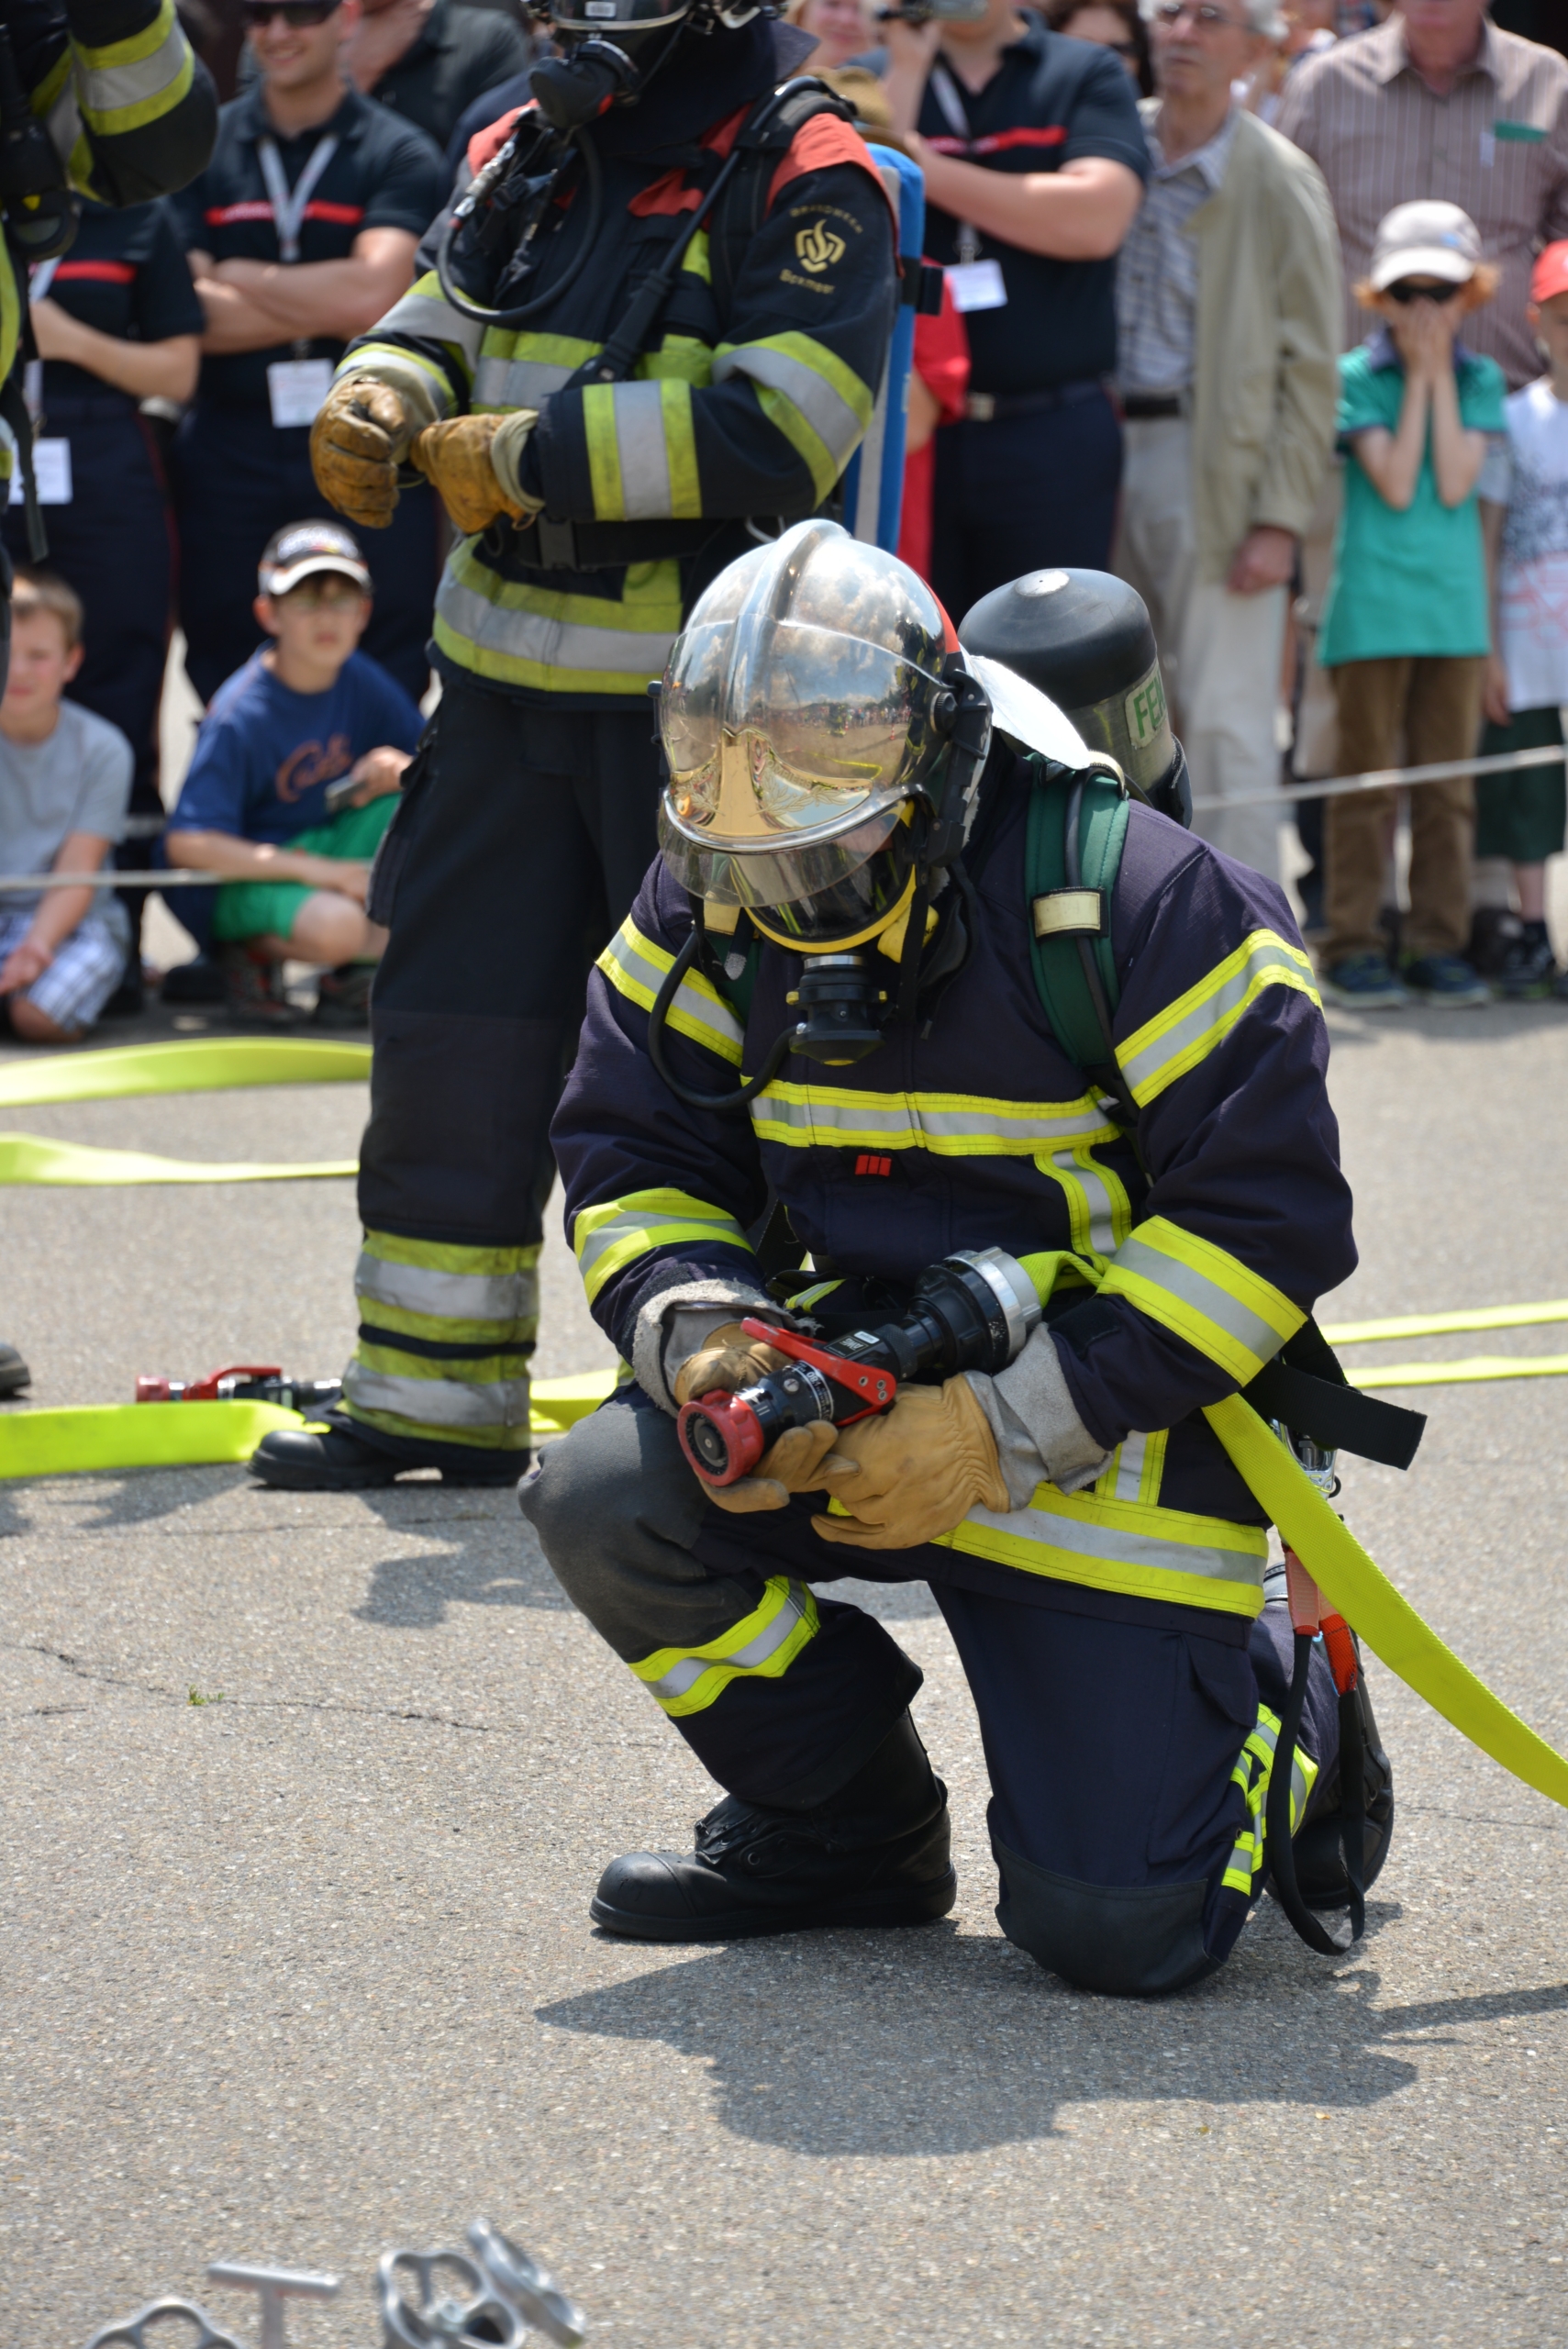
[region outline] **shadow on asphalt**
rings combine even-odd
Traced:
[[[1380,2009],[1376,1971],[1302,1974],[1297,1947],[1271,1905],[1252,1923],[1237,1959],[1218,1976],[1173,2001],[1120,2001],[1078,1994],[1001,1941],[962,1937],[951,1922],[913,1932],[850,1938],[827,1932],[705,1953],[617,1985],[537,2009],[539,2021],[559,2029],[620,2041],[662,2043],[708,2065],[720,2124],[751,2140],[818,2156],[870,2154],[952,2157],[1073,2131],[1073,2108],[1084,2103],[1165,2101],[1173,2128],[1201,2127],[1183,2108],[1268,2105],[1364,2110],[1411,2087],[1419,2075],[1398,2044],[1417,2032],[1429,2047],[1466,2026],[1568,2011],[1568,1983]],[[1385,1903],[1381,1922],[1400,1914]]]

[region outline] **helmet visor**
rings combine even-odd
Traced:
[[[793,841],[826,843],[862,828],[878,811],[894,808],[929,779],[935,748],[929,714],[941,680],[883,646],[829,629],[772,619],[754,627],[744,614],[740,620],[690,628],[678,642],[661,697],[661,729],[671,776],[665,802],[670,829],[697,843],[751,855]]]
[[[775,847],[740,853],[695,842],[672,824],[667,807],[660,810],[660,845],[666,865],[683,888],[711,902],[758,909],[769,931],[817,949],[861,936],[890,918],[905,895],[914,865],[915,832],[896,805],[873,813],[862,824],[829,841],[793,843],[781,839]]]

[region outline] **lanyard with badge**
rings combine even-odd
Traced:
[[[317,144],[292,192],[289,188],[275,140],[264,137],[258,140],[257,149],[277,234],[282,262],[287,266],[300,260],[300,234],[311,197],[339,147],[339,139],[328,134]],[[332,361],[308,357],[308,338],[296,341],[293,359],[269,363],[267,371],[272,422],[276,429],[310,426],[328,395],[333,372]]]
[[[979,257],[980,231],[969,221],[960,221],[957,240],[957,262],[945,270],[945,281],[957,310],[964,313],[1006,307],[1007,294],[1001,266],[997,259]],[[932,66],[929,83],[952,132],[969,147],[973,136],[961,95],[944,62],[939,58]]]
[[[72,502],[72,484],[70,441],[66,437],[34,438],[33,462],[39,502],[42,506],[62,507]],[[27,362],[24,370],[24,395],[28,413],[36,427],[42,414],[43,388],[43,361],[36,359]],[[56,256],[39,264],[30,274],[28,301],[40,301],[47,296],[61,258]],[[9,504],[18,506],[26,502],[23,479],[18,467],[10,475]]]

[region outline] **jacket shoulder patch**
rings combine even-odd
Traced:
[[[860,133],[837,116],[826,113],[813,117],[799,131],[776,170],[767,194],[769,210],[790,184],[810,173],[847,163],[864,169],[893,211],[884,183]],[[894,223],[896,239],[897,220],[895,214]]]

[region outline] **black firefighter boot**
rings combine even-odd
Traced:
[[[1350,1898],[1340,1817],[1340,1773],[1338,1767],[1314,1789],[1306,1820],[1293,1840],[1296,1874],[1301,1897],[1310,1910],[1334,1910],[1347,1908]],[[1361,1720],[1363,1758],[1363,1888],[1369,1891],[1384,1865],[1392,1839],[1395,1808],[1392,1765],[1384,1749],[1372,1708],[1363,1669],[1358,1675],[1354,1698]]]
[[[806,1811],[787,1811],[726,1798],[697,1824],[694,1856],[637,1853],[617,1859],[606,1870],[589,1910],[595,1922],[617,1934],[660,1942],[726,1941],[817,1927],[884,1927],[929,1921],[951,1910],[956,1898],[945,1787],[935,1775],[907,1711],[857,1774],[823,1804]]]

